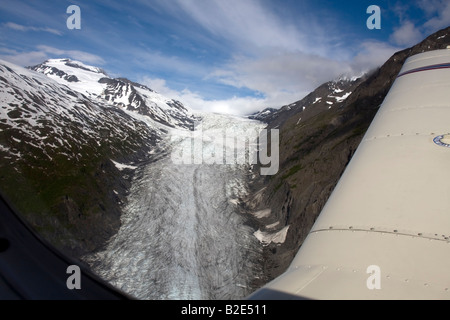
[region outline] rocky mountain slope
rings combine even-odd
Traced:
[[[0,177],[3,195],[13,203],[31,225],[45,238],[63,250],[75,256],[98,249],[113,234],[117,232],[120,222],[121,208],[126,201],[126,197],[134,170],[142,162],[151,161],[153,156],[159,155],[158,146],[164,133],[171,128],[187,129],[193,125],[194,118],[181,103],[165,98],[148,88],[123,79],[111,79],[100,69],[66,59],[56,59],[34,67],[38,72],[19,67],[4,61],[0,61]]]
[[[264,270],[268,281],[280,274],[286,269],[298,250],[350,160],[405,61],[409,56],[426,51],[446,48],[450,43],[450,28],[446,28],[430,36],[415,46],[396,53],[382,66],[361,79],[354,81],[349,90],[350,94],[344,97],[340,92],[341,99],[332,100],[327,89],[331,83],[323,85],[302,100],[282,108],[276,112],[266,112],[261,119],[268,123],[268,128],[280,128],[280,169],[277,175],[263,177],[254,184],[254,194],[248,204],[255,210],[266,210],[271,213],[258,220],[261,226],[261,232],[276,233],[289,226],[285,242],[281,244],[271,243],[265,247]]]
[[[180,102],[163,96],[144,85],[129,80],[125,78],[118,78],[114,79],[108,76],[105,71],[97,67],[92,66],[88,66],[80,62],[67,59],[50,59],[38,65],[29,68],[29,69],[42,73],[60,83],[68,86],[74,90],[86,95],[92,99],[107,103],[122,109],[132,114],[145,116],[145,118],[137,118],[151,123],[152,127],[163,128],[161,126],[189,128],[193,126],[192,113]]]
[[[286,121],[290,118],[299,115],[297,122],[305,121],[321,112],[341,107],[345,101],[352,93],[359,84],[364,80],[366,76],[362,76],[360,77],[352,77],[354,78],[341,77],[335,80],[324,83],[301,100],[284,106],[279,109],[267,108],[261,111],[248,116],[248,118],[258,120],[270,124],[270,128],[276,128]]]

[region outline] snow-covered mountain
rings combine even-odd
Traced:
[[[112,108],[107,104],[97,100],[93,100],[76,91],[57,83],[44,75],[19,67],[5,61],[0,61],[0,129],[3,134],[0,143],[1,151],[8,154],[7,159],[28,157],[37,159],[41,156],[51,161],[56,156],[63,156],[69,159],[81,157],[78,151],[87,146],[91,149],[101,148],[106,143],[113,153],[120,150],[114,143],[121,141],[120,151],[124,152],[145,146],[153,146],[160,138],[153,129],[124,112],[118,108]]]
[[[136,118],[144,121],[148,123],[153,127],[162,128],[166,127],[192,129],[194,118],[191,111],[180,102],[172,99],[167,98],[147,87],[124,78],[118,78],[114,79],[108,76],[105,71],[97,67],[86,65],[81,62],[68,59],[50,59],[29,69],[42,73],[60,83],[69,86],[71,89],[81,93],[94,100],[99,100],[120,108]]]
[[[172,128],[187,129],[193,120],[190,112],[179,103],[163,97],[147,88],[122,80],[109,79],[100,69],[67,60],[52,60],[39,67],[40,73],[0,60],[0,181],[3,193],[26,217],[30,224],[52,243],[76,254],[93,250],[104,243],[117,229],[120,224],[121,207],[125,202],[133,171],[141,162],[147,162],[157,155],[162,156],[158,148],[166,132]]]

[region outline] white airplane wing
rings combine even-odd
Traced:
[[[343,175],[305,241],[287,271],[251,296],[251,299],[444,299],[450,299],[450,49],[445,49],[414,55],[407,60]]]

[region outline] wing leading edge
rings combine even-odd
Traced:
[[[450,299],[450,293],[450,144],[450,49],[443,49],[411,56],[405,63],[351,161],[298,253],[286,272],[249,297],[253,299]]]

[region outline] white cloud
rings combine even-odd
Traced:
[[[269,107],[278,107],[298,101],[323,83],[334,79],[341,75],[359,75],[380,66],[396,52],[401,48],[377,41],[365,41],[358,47],[353,49],[358,52],[354,57],[340,61],[311,54],[282,52],[263,55],[256,57],[236,56],[226,64],[214,70],[208,75],[207,80],[218,82],[237,88],[247,88],[260,93],[259,96],[236,97],[220,100],[206,100],[199,93],[195,93],[187,89],[181,91],[171,90],[164,79],[153,79],[145,76],[141,81],[153,89],[168,97],[179,100],[196,110],[208,110],[213,112],[228,113],[244,115]]]
[[[100,57],[96,55],[81,51],[75,50],[62,50],[48,46],[44,45],[39,45],[35,51],[25,52],[20,52],[13,50],[5,48],[0,48],[0,52],[4,52],[5,54],[0,55],[1,59],[14,63],[21,66],[32,66],[41,63],[46,60],[55,56],[67,58],[71,58],[75,60],[79,60],[86,63],[90,63],[96,65],[101,65],[106,62]]]
[[[37,49],[45,53],[52,55],[62,56],[71,58],[75,60],[79,60],[83,62],[90,63],[96,65],[102,65],[105,63],[104,59],[96,55],[87,52],[76,50],[63,50],[49,46],[43,45],[38,45]]]
[[[20,53],[16,51],[12,50],[8,50],[0,49],[2,51],[7,54],[0,54],[0,59],[5,60],[23,67],[36,65],[48,59],[47,53],[40,51],[35,51]]]
[[[435,15],[424,24],[424,25],[430,32],[434,32],[440,29],[450,26],[450,1],[446,0],[439,1],[421,1],[422,7],[430,14]]]
[[[366,72],[380,66],[385,62],[396,52],[402,49],[401,47],[396,47],[384,42],[377,41],[371,40],[366,41],[362,42],[357,51],[358,52],[355,56],[350,62],[350,67],[353,74],[359,74],[362,72]]]
[[[270,54],[256,58],[250,57],[235,57],[231,62],[219,69],[212,72],[209,77],[215,79],[220,82],[236,87],[244,87],[261,93],[266,96],[267,102],[273,107],[293,102],[286,99],[297,99],[301,98],[303,94],[312,90],[319,85],[340,75],[350,71],[346,65],[334,60],[310,54],[284,52],[277,54]]]
[[[153,72],[164,71],[162,72],[192,77],[202,78],[205,74],[208,67],[200,63],[194,59],[187,59],[173,55],[163,54],[159,52],[151,50],[136,49],[132,51],[133,63],[141,67],[142,70]]]
[[[143,84],[163,95],[169,98],[181,101],[185,105],[195,111],[204,111],[229,114],[246,115],[262,109],[265,107],[267,100],[253,97],[233,97],[229,99],[217,100],[209,100],[205,99],[199,94],[186,89],[179,91],[174,90],[168,87],[165,80],[157,78],[144,77],[139,81]]]
[[[232,39],[233,42],[256,48],[289,48],[289,50],[302,50],[306,49],[299,40],[303,38],[300,32],[292,25],[287,21],[282,21],[271,12],[262,6],[260,1],[248,0],[244,1],[236,0],[220,1],[222,0],[193,1],[179,0],[178,3],[184,10],[189,15],[197,22],[206,29],[213,34],[218,35],[226,39]]]
[[[333,80],[342,75],[354,76],[362,74],[380,66],[402,48],[377,41],[364,41],[357,47],[353,48],[356,53],[353,57],[342,60],[324,57],[312,54],[283,52],[285,53],[272,54],[256,58],[248,57],[235,57],[232,61],[211,73],[209,77],[225,84],[240,88],[245,87],[260,93],[265,97],[263,101],[264,107],[280,107],[301,99],[317,87],[325,82]]]
[[[266,105],[266,100],[253,97],[233,97],[229,99],[219,100],[205,100],[198,96],[194,94],[190,94],[187,91],[183,96],[185,100],[188,105],[197,106],[197,110],[209,111],[210,112],[230,114],[239,115],[247,115],[254,112],[264,109]]]
[[[263,1],[253,0],[242,1],[238,0],[175,0],[171,1],[161,0],[155,0],[150,3],[141,1],[141,3],[155,9],[165,12],[182,21],[182,25],[201,27],[215,42],[229,45],[231,51],[248,54],[257,54],[262,51],[271,50],[294,52],[298,51],[323,55],[328,50],[323,35],[330,36],[330,32],[326,33],[324,29],[333,30],[333,27],[325,26],[325,19],[317,17],[307,13],[303,15],[289,18],[281,17]],[[206,35],[202,32],[202,38]]]
[[[422,10],[427,20],[425,23],[420,24],[414,23],[412,19],[408,17],[407,13],[408,11],[408,5],[398,4],[393,8],[400,21],[400,26],[394,29],[394,31],[389,40],[391,42],[397,45],[404,46],[412,46],[423,40],[425,34],[430,34],[447,27],[450,26],[450,1],[446,0],[416,0],[412,4]]]
[[[46,32],[61,36],[63,32],[58,31],[58,30],[46,27],[41,27],[25,26],[11,22],[8,22],[4,24],[5,27],[18,31],[26,32],[30,31],[39,32]]]
[[[394,29],[394,33],[390,37],[390,41],[395,44],[401,46],[411,46],[416,44],[422,40],[423,38],[422,32],[410,21],[404,21],[400,27]]]

